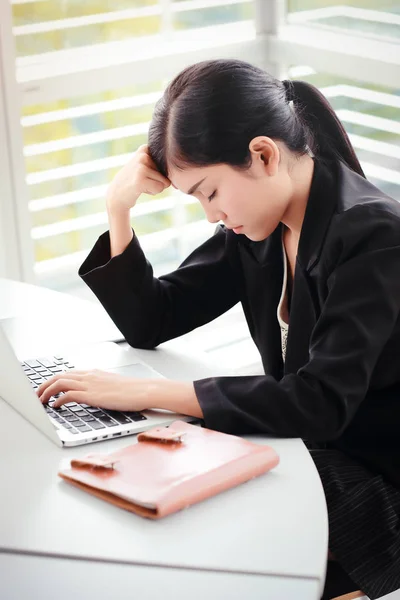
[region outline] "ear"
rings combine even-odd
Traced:
[[[252,139],[249,145],[249,149],[252,156],[252,162],[255,166],[260,167],[264,170],[264,172],[270,176],[274,176],[278,170],[280,159],[280,151],[276,143],[270,138],[266,136],[259,136]]]

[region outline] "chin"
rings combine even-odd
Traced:
[[[245,234],[248,239],[254,242],[259,242],[265,240],[270,234],[269,232],[268,234],[262,233],[258,234],[254,233],[247,234],[247,233]]]
[[[244,233],[248,239],[249,239],[254,242],[258,242],[266,240],[270,235],[274,232],[275,228],[265,227],[266,228],[256,230],[256,227],[253,231],[249,231],[249,233]],[[277,226],[279,223],[278,221]]]

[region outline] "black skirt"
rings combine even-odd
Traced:
[[[400,490],[394,487],[381,476],[371,472],[359,463],[336,449],[309,449],[318,470],[324,490],[327,503],[329,523],[329,549],[347,574],[370,599],[374,600],[400,588]]]

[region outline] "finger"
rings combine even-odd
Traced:
[[[161,182],[163,185],[167,186],[171,185],[171,184],[170,180],[162,175],[155,167],[153,168],[146,166],[145,165],[144,171],[144,175],[149,179],[153,180],[157,182]]]
[[[92,406],[96,406],[96,404],[90,401],[90,397],[88,397],[88,392],[80,390],[71,390],[66,392],[54,401],[53,408],[58,408],[70,402],[75,402],[79,404],[87,404]]]
[[[80,370],[70,370],[65,372],[55,375],[42,383],[36,391],[36,394],[40,397],[46,389],[56,381],[61,378],[66,379],[66,378],[77,379],[81,379],[88,372]]]
[[[39,397],[39,399],[42,395],[48,388],[50,386],[62,376],[64,374],[58,374],[60,375],[55,375],[52,377],[48,379],[43,383],[42,383],[36,391],[36,393]]]
[[[85,390],[85,385],[81,381],[64,378],[57,380],[47,387],[47,388],[40,397],[40,401],[44,404],[48,402],[51,397],[62,392],[66,392],[72,390]]]
[[[140,160],[143,165],[148,166],[152,168],[156,168],[155,164],[149,152],[147,147],[147,149],[144,149],[141,153]]]
[[[159,172],[157,167],[150,154],[147,147],[147,149],[145,149],[140,152],[139,161],[142,166],[149,168],[156,171],[157,172]]]
[[[155,195],[160,193],[166,189],[166,186],[162,183],[161,182],[147,179],[147,184],[145,192],[146,193],[150,195]]]
[[[157,170],[155,163],[150,153],[150,151],[148,145],[144,145],[140,150],[140,159],[142,163],[143,164],[151,166]]]

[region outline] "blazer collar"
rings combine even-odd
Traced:
[[[341,173],[341,169],[339,165],[333,161],[326,162],[316,158],[314,160],[314,170],[312,182],[300,236],[297,255],[297,259],[303,268],[310,271],[318,260],[320,255],[331,219],[337,207],[338,195],[338,190],[340,186]]]

